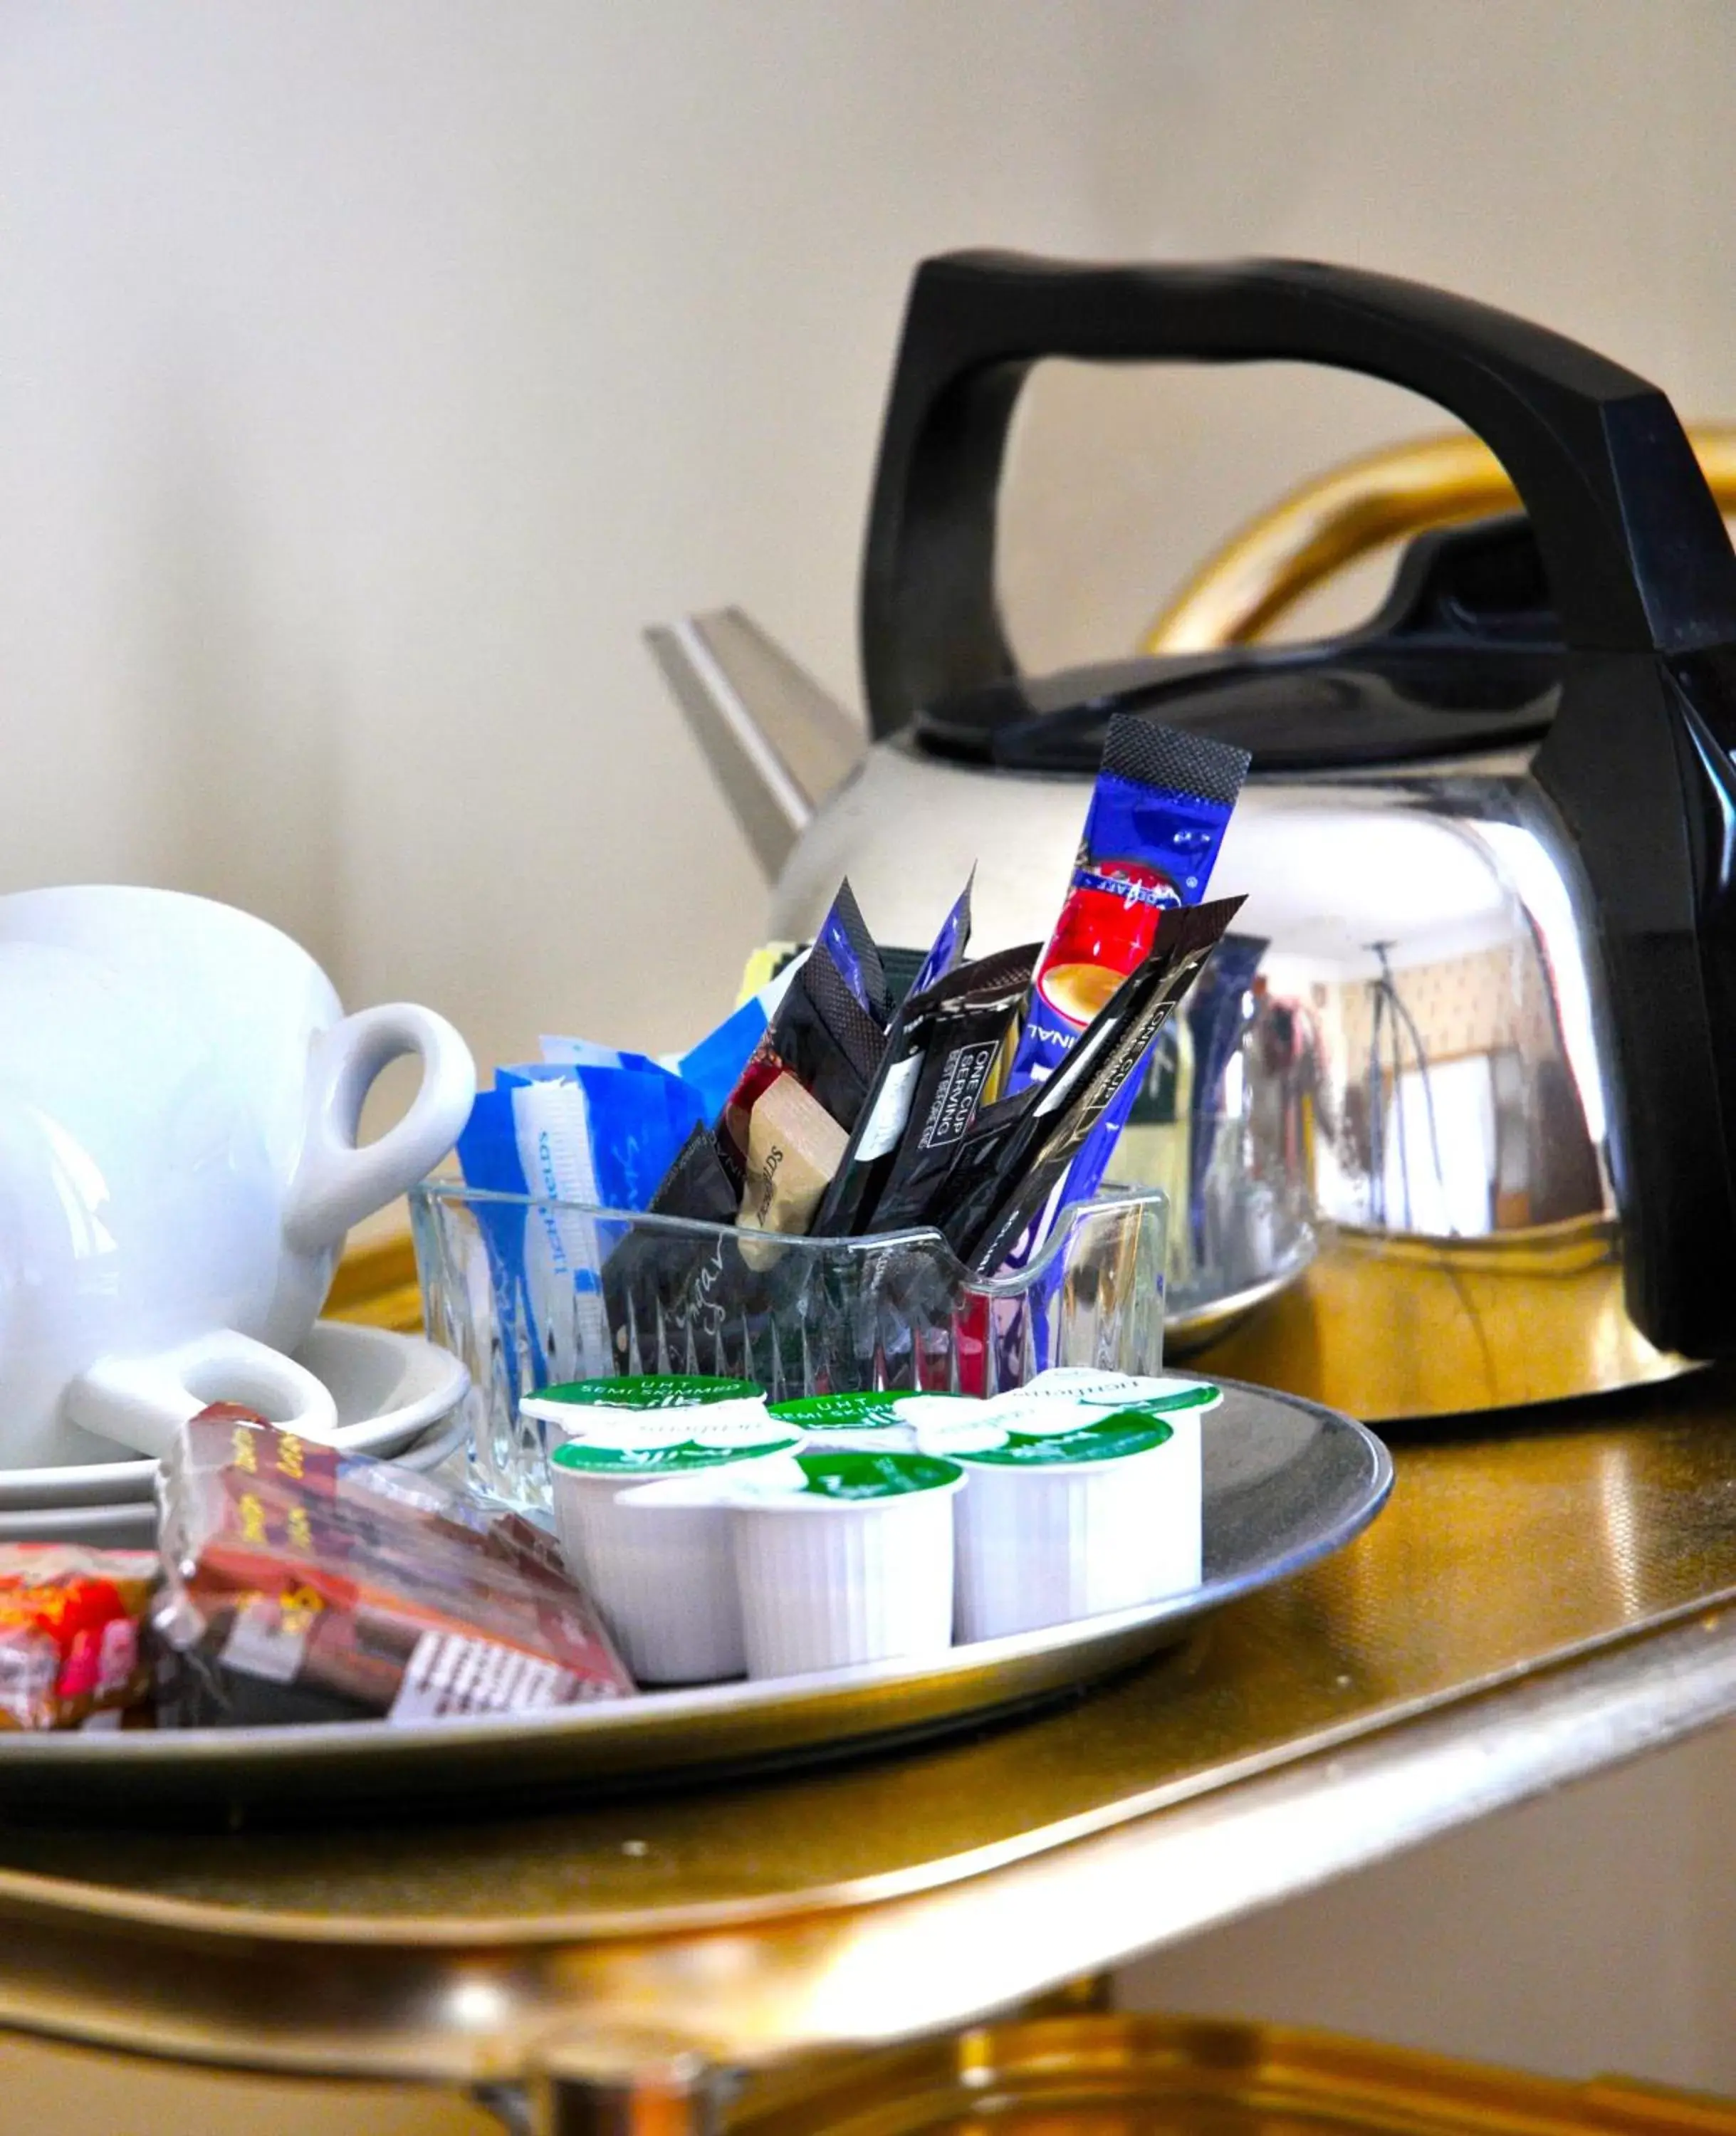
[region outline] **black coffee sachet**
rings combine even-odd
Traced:
[[[905,1005],[898,1061],[881,1077],[868,1128],[846,1162],[846,1172],[857,1176],[838,1230],[885,1231],[927,1222],[931,1206],[985,1093],[1008,1032],[1025,1000],[1040,944],[1012,948],[960,967]]]
[[[1169,1015],[1244,901],[1238,897],[1167,910],[1161,915],[1151,949],[1086,1028],[1055,1074],[987,1107],[963,1136],[937,1206],[929,1215],[961,1260],[977,1273],[991,1274],[1004,1264],[1063,1181],[1073,1156],[1129,1079],[1139,1072]]]
[[[612,1353],[618,1370],[649,1371],[659,1368],[653,1360],[658,1342],[682,1311],[703,1262],[714,1255],[714,1243],[701,1234],[643,1224],[628,1231],[604,1262],[601,1280]],[[693,1129],[648,1204],[648,1214],[684,1218],[717,1225],[734,1224],[740,1190],[732,1181],[712,1130],[700,1125]]]
[[[848,879],[842,883],[815,940],[824,948],[857,1001],[883,1031],[892,1011],[891,993],[881,952],[868,930]]]
[[[776,1055],[847,1134],[853,1129],[885,1050],[885,1027],[860,1002],[824,942],[819,942],[802,965],[778,1007],[768,1034]]]

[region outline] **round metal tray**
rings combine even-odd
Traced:
[[[1392,1461],[1365,1427],[1313,1403],[1226,1381],[1224,1402],[1204,1419],[1204,1582],[1197,1589],[1151,1605],[954,1649],[936,1661],[882,1663],[776,1681],[658,1692],[525,1716],[170,1731],[0,1735],[0,1808],[70,1813],[329,1816],[339,1806],[391,1808],[464,1801],[483,1808],[810,1760],[937,1731],[1028,1704],[1121,1668],[1174,1640],[1202,1612],[1289,1575],[1345,1543],[1374,1517],[1391,1488]]]

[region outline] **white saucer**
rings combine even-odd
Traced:
[[[334,1441],[348,1451],[389,1458],[408,1446],[428,1425],[451,1413],[463,1400],[469,1384],[467,1369],[455,1356],[421,1338],[348,1323],[320,1321],[295,1355],[326,1386],[335,1401],[339,1422]],[[77,1507],[116,1512],[125,1504],[146,1505],[153,1494],[156,1460],[140,1457],[129,1460],[33,1468],[0,1469],[0,1515]],[[39,1526],[29,1532],[46,1536]]]

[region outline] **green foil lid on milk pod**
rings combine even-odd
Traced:
[[[1074,1467],[1124,1460],[1153,1452],[1173,1439],[1173,1428],[1159,1415],[1135,1410],[1112,1413],[1045,1430],[1009,1429],[998,1444],[955,1448],[951,1458],[970,1467],[980,1464],[1009,1467]]]
[[[796,1463],[803,1476],[800,1495],[835,1502],[858,1502],[899,1498],[917,1493],[956,1488],[962,1472],[953,1461],[919,1454],[869,1451],[827,1451],[799,1454]]]
[[[1019,1395],[1067,1399],[1092,1409],[1165,1412],[1176,1410],[1215,1408],[1223,1401],[1222,1390],[1210,1381],[1169,1376],[1140,1376],[1087,1367],[1058,1367],[1046,1370],[1002,1401],[1016,1401]]]
[[[771,1405],[769,1414],[779,1423],[802,1433],[813,1451],[842,1449],[914,1451],[922,1434],[963,1420],[982,1407],[974,1398],[914,1391],[887,1390],[873,1391],[842,1391],[795,1398]]]
[[[777,1430],[762,1417],[757,1424],[733,1420],[715,1426],[682,1426],[678,1435],[648,1440],[621,1430],[605,1439],[573,1437],[555,1449],[549,1457],[552,1472],[588,1477],[612,1477],[632,1483],[708,1471],[793,1451],[801,1443],[795,1433]]]
[[[671,1424],[703,1414],[708,1424],[751,1417],[765,1425],[766,1391],[754,1381],[745,1379],[697,1375],[649,1374],[572,1381],[540,1388],[518,1402],[519,1415],[553,1425],[568,1436],[588,1439],[601,1436],[625,1444],[620,1436],[630,1418],[643,1427],[647,1440],[666,1440]]]

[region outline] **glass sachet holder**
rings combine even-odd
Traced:
[[[430,1181],[411,1191],[411,1222],[428,1333],[469,1366],[469,1474],[481,1489],[521,1508],[547,1506],[545,1426],[518,1412],[520,1396],[564,1380],[644,1372],[712,1373],[755,1379],[774,1400],[829,1391],[911,1388],[992,1396],[1053,1365],[1085,1365],[1144,1374],[1159,1370],[1162,1357],[1166,1202],[1160,1192],[1114,1193],[1064,1211],[1041,1251],[1020,1270],[986,1279],[968,1272],[933,1230],[836,1239],[801,1238],[515,1195],[486,1193]]]

